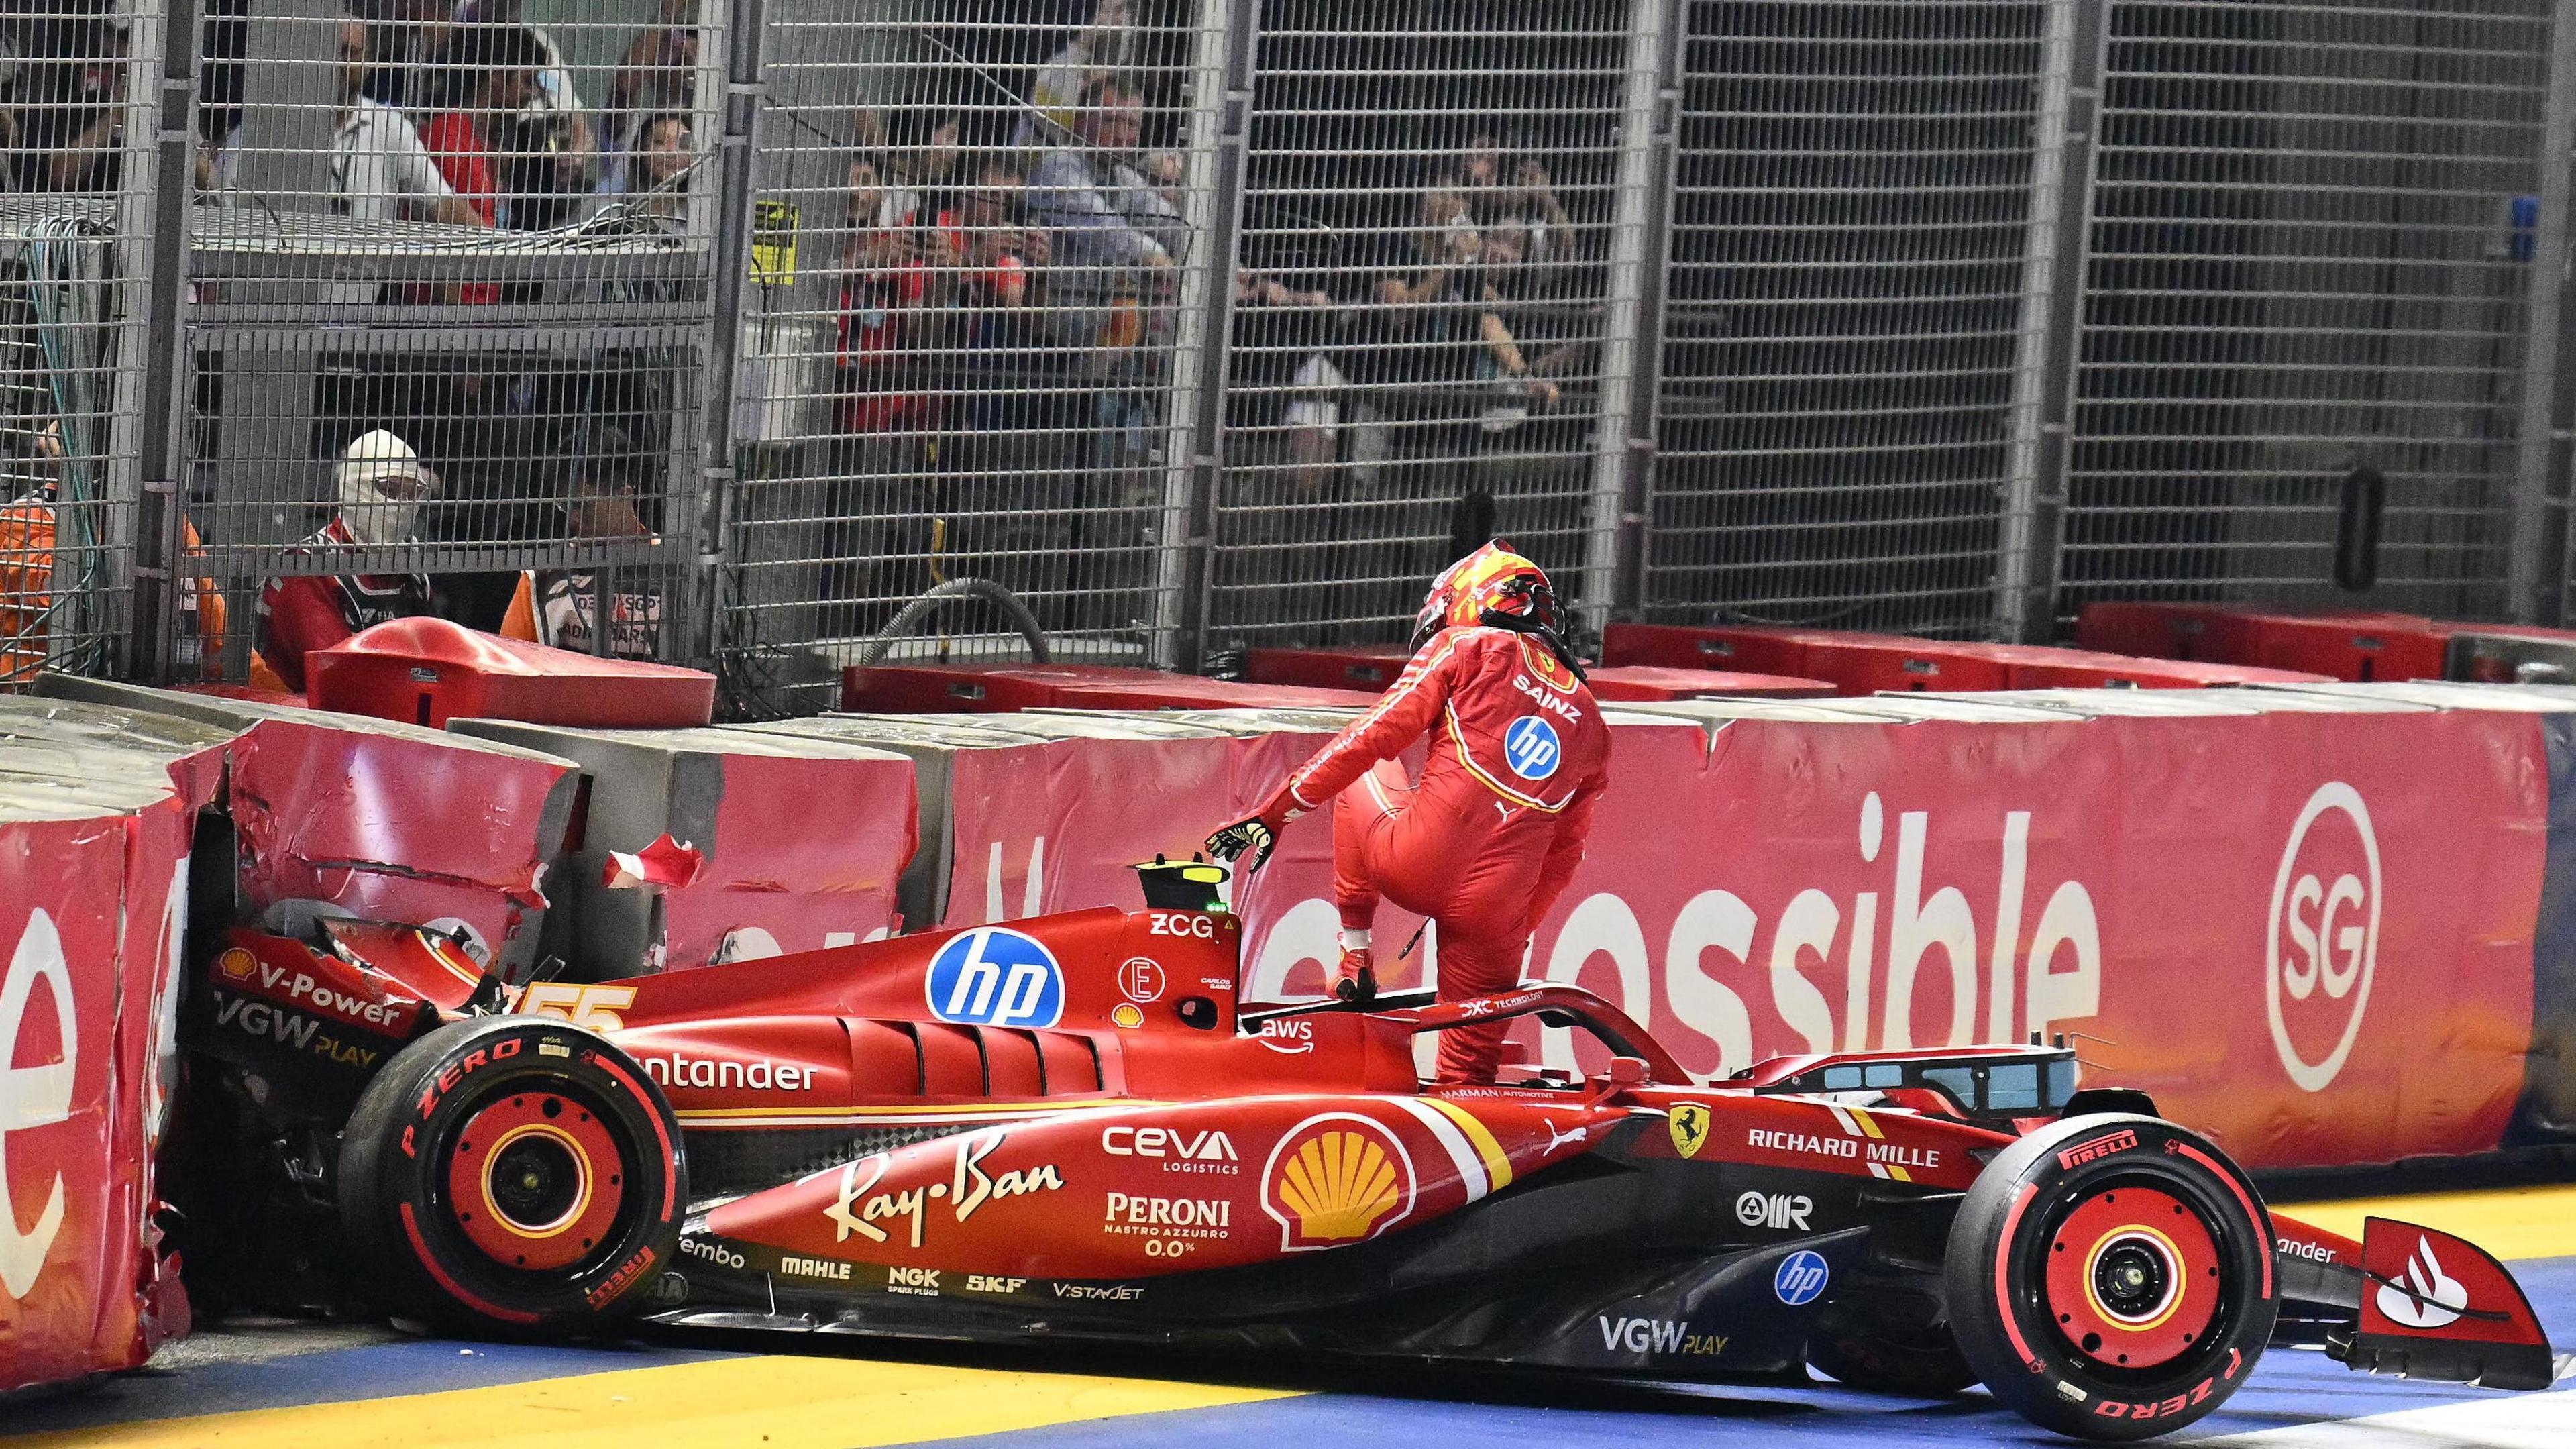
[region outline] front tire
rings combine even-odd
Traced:
[[[2270,1335],[2278,1306],[2269,1218],[2249,1180],[2211,1144],[2168,1121],[2142,1116],[2094,1115],[2057,1122],[2019,1140],[1992,1160],[1968,1193],[1953,1224],[1944,1268],[1950,1315],[1961,1353],[1998,1399],[2044,1429],[2096,1441],[2135,1441],[2178,1429],[2218,1408],[2246,1379]]]
[[[675,1253],[688,1190],[678,1124],[659,1091],[633,1059],[591,1032],[559,1022],[510,1015],[470,1019],[441,1026],[399,1052],[363,1092],[344,1133],[338,1177],[342,1224],[364,1272],[380,1275],[395,1307],[454,1328],[507,1336],[560,1335],[625,1317]]]

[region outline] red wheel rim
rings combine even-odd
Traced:
[[[597,1248],[616,1219],[625,1197],[625,1165],[607,1126],[580,1100],[559,1093],[523,1092],[495,1099],[469,1116],[460,1128],[448,1171],[449,1205],[460,1232],[477,1250],[504,1267],[554,1271],[578,1262]]]
[[[2096,1363],[2115,1368],[2146,1369],[2172,1362],[2201,1342],[2220,1302],[2220,1255],[2204,1220],[2177,1198],[2152,1188],[2131,1186],[2109,1191],[2081,1202],[2059,1222],[2049,1245],[2045,1304],[2059,1332],[2076,1351]]]

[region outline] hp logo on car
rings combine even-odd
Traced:
[[[1774,1291],[1780,1302],[1791,1307],[1802,1306],[1814,1300],[1826,1287],[1830,1276],[1829,1265],[1819,1254],[1811,1250],[1801,1250],[1782,1260],[1774,1274]]]
[[[1562,752],[1560,740],[1553,726],[1534,714],[1520,718],[1507,728],[1504,742],[1507,762],[1516,775],[1531,781],[1542,781],[1552,776],[1561,762]]]
[[[943,1021],[1001,1027],[1051,1027],[1061,1019],[1065,997],[1064,977],[1056,960],[1044,945],[1028,935],[998,926],[973,929],[947,941],[932,958],[926,976],[926,999],[932,1014]]]

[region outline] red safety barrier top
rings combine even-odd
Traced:
[[[1359,690],[1378,692],[1393,682],[1412,655],[1398,644],[1306,648],[1251,649],[1245,653],[1245,676],[1251,683]]]
[[[853,713],[1006,712],[1037,708],[1124,710],[1245,708],[1367,707],[1376,692],[1245,683],[1146,669],[1096,665],[966,664],[899,664],[844,670],[841,709]]]
[[[1769,674],[1720,670],[1631,665],[1596,668],[1588,672],[1587,685],[1596,698],[1605,702],[1632,701],[1658,701],[1748,697],[1789,699],[1827,697],[1837,693],[1834,684],[1821,680]]]
[[[446,620],[416,616],[379,624],[329,648],[307,655],[307,695],[313,707],[443,728],[449,718],[500,718],[530,723],[608,728],[678,728],[711,722],[716,679],[708,673],[678,667],[601,658],[475,631]]]

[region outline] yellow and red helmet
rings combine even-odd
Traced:
[[[1452,564],[1434,580],[1417,620],[1415,646],[1442,628],[1482,624],[1554,633],[1559,625],[1556,598],[1545,574],[1534,562],[1512,551],[1506,541],[1497,539]]]

